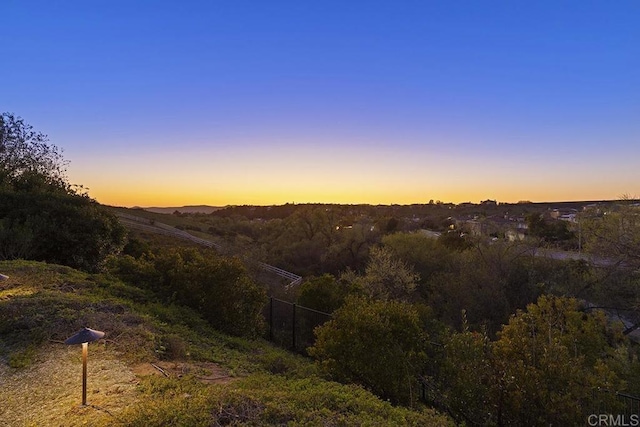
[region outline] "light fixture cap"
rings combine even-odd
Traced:
[[[79,344],[91,342],[98,340],[103,337],[104,337],[105,333],[104,332],[91,329],[86,327],[67,339],[64,343],[70,345],[75,344]]]

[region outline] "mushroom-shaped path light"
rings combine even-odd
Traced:
[[[82,405],[86,406],[87,375],[87,365],[88,343],[98,340],[105,336],[104,332],[86,328],[84,328],[72,336],[65,340],[65,344],[71,345],[76,344],[82,344],[83,377],[82,390]]]

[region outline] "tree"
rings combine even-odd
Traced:
[[[466,237],[459,232],[454,230],[449,230],[446,232],[442,233],[438,239],[439,242],[449,249],[459,251],[463,251],[472,247],[472,245]]]
[[[422,296],[426,297],[430,287],[434,285],[433,278],[440,274],[453,271],[456,266],[455,260],[457,253],[447,248],[436,239],[419,233],[396,233],[382,237],[382,244],[387,248],[397,257],[413,267],[413,270],[420,276],[419,290]]]
[[[577,425],[584,421],[584,410],[592,406],[592,389],[599,387],[606,389],[620,390],[625,386],[608,364],[614,354],[614,346],[621,336],[608,330],[606,317],[603,312],[596,311],[585,313],[576,299],[541,296],[536,304],[530,304],[526,311],[519,311],[502,330],[494,348],[494,353],[502,379],[496,384],[500,389],[501,401],[498,406],[502,408],[501,423],[509,425]]]
[[[56,146],[49,144],[47,136],[36,132],[20,118],[4,112],[0,117],[0,236],[2,240],[0,257],[6,259],[23,258],[62,264],[88,271],[98,271],[108,256],[118,252],[124,244],[125,230],[116,217],[85,194],[81,194],[68,183],[66,176],[66,162]]]
[[[460,252],[452,252],[447,268],[433,274],[428,291],[424,296],[428,304],[434,308],[444,322],[457,328],[461,327],[460,312],[466,310],[469,325],[475,330],[485,327],[489,335],[493,336],[515,310],[535,301],[542,291],[545,275],[529,248],[523,244],[512,242],[495,242],[490,244],[479,243],[471,249]]]
[[[118,252],[123,248],[125,237],[125,230],[116,217],[94,201],[86,197],[72,194],[56,193],[10,192],[0,190],[0,233],[8,240],[3,240],[3,254],[6,259],[22,258],[61,264],[92,272],[99,270],[108,256]]]
[[[426,354],[425,350],[427,335],[422,327],[419,314],[413,306],[407,303],[396,301],[375,301],[360,297],[348,297],[346,304],[335,312],[333,319],[316,329],[317,340],[313,347],[309,348],[309,353],[318,360],[319,364],[333,379],[343,382],[355,382],[369,389],[380,397],[388,399],[395,403],[412,404],[417,400],[416,381],[426,362]]]
[[[618,204],[600,215],[592,215],[586,214],[580,217],[581,232],[584,240],[584,246],[586,250],[598,256],[609,260],[616,264],[633,268],[640,269],[640,206],[627,204]]]
[[[339,282],[331,274],[326,274],[318,277],[312,277],[305,280],[300,287],[298,299],[298,304],[305,307],[327,313],[331,313],[342,306],[347,295],[354,291],[347,284]]]
[[[67,181],[66,172],[67,161],[63,158],[61,150],[54,145],[50,144],[47,136],[39,132],[34,131],[32,126],[25,123],[23,119],[9,113],[1,113],[0,118],[0,181],[1,187],[5,187],[24,189],[37,183],[49,187],[66,191],[70,191],[70,186]]]
[[[237,258],[220,257],[210,251],[201,253],[195,251],[183,250],[182,255],[184,263],[174,276],[172,286],[179,302],[183,303],[199,311],[207,321],[219,330],[233,335],[250,336],[257,336],[263,331],[264,319],[262,311],[267,302],[266,291],[260,286],[250,279],[241,261]]]
[[[487,335],[469,331],[466,327],[461,333],[455,333],[445,339],[443,365],[436,382],[442,397],[442,404],[460,420],[469,424],[517,426],[542,425],[582,425],[586,416],[597,407],[616,408],[614,394],[595,394],[598,388],[615,391],[624,391],[627,386],[621,375],[637,376],[637,359],[628,358],[626,343],[617,329],[610,329],[606,316],[601,311],[586,311],[576,299],[543,296],[534,304],[528,305],[526,311],[519,310],[501,330],[496,341],[490,341]]]
[[[546,233],[546,223],[542,215],[538,213],[532,213],[526,216],[527,229],[532,236],[540,237],[544,237]]]
[[[356,289],[361,289],[365,294],[374,299],[390,300],[389,299],[403,300],[407,301],[415,290],[420,278],[408,265],[398,258],[394,256],[390,250],[383,247],[372,247],[370,253],[370,257],[363,276],[359,276],[351,270],[349,270],[341,276],[342,280],[348,283]]]
[[[601,270],[605,272],[608,280],[602,281],[608,284],[600,290],[599,303],[623,311],[625,316],[634,323],[625,330],[626,335],[640,327],[640,281],[638,273],[640,269],[640,207],[628,201],[614,205],[603,211],[587,212],[579,218],[581,232],[584,242],[584,249],[593,256],[592,260],[597,265],[602,266]]]
[[[349,226],[342,226],[339,231],[335,233],[332,245],[328,249],[323,263],[331,270],[339,271],[348,267],[357,270],[362,269],[368,259],[370,247],[378,241],[378,235],[373,231],[373,226],[367,219],[362,219],[354,222]]]
[[[454,333],[445,337],[441,367],[439,374],[440,383],[438,387],[441,393],[436,393],[431,397],[437,405],[445,407],[459,419],[471,425],[496,425],[497,419],[497,413],[494,385],[500,376],[496,371],[495,360],[493,354],[493,344],[485,333],[472,332],[467,328],[466,323],[462,333]]]
[[[150,290],[165,304],[173,303],[187,306],[196,310],[211,324],[218,329],[229,334],[254,337],[263,331],[264,324],[263,309],[267,301],[266,293],[263,287],[251,280],[243,264],[237,257],[221,257],[209,250],[200,251],[192,248],[156,248],[150,253],[146,253],[137,259],[128,255],[112,259],[109,264],[111,273],[128,283]]]
[[[531,214],[526,217],[529,233],[532,236],[537,237],[548,243],[553,243],[566,242],[575,239],[575,233],[569,229],[569,223],[565,221],[559,220],[546,221],[541,214]]]

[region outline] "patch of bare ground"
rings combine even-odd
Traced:
[[[44,347],[30,366],[22,369],[14,369],[0,361],[0,427],[108,426],[117,421],[120,411],[137,402],[139,398],[136,388],[139,377],[150,375],[160,375],[179,378],[187,375],[192,376],[207,384],[225,384],[233,380],[229,373],[214,363],[206,362],[161,361],[150,363],[144,363],[131,367],[119,360],[115,352],[102,344],[89,344],[87,371],[87,405],[82,407],[82,355],[81,346],[68,346],[61,344],[50,344]]]
[[[52,344],[42,348],[36,359],[29,367],[21,369],[13,369],[0,362],[0,425],[9,427],[42,426],[65,426],[110,425],[117,417],[119,412],[137,400],[136,386],[138,381],[131,369],[118,359],[112,351],[99,344],[89,345],[87,373],[87,405],[82,407],[82,358],[81,346],[68,346],[61,344]]]

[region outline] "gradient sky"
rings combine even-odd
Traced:
[[[89,194],[101,203],[124,206],[154,206],[303,203],[308,202],[404,204],[441,200],[446,202],[598,200],[640,195],[640,1],[262,1],[224,0],[196,1],[55,1],[3,0],[0,6],[0,111],[16,113],[64,150],[71,182],[89,187]]]

